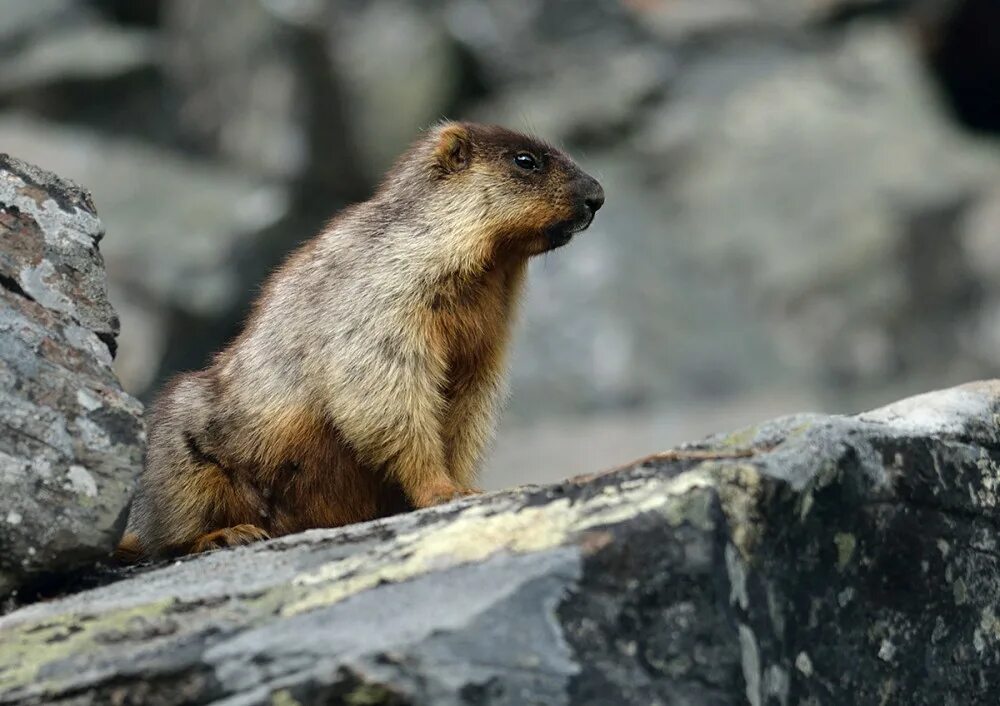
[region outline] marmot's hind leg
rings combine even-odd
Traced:
[[[204,372],[181,376],[162,396],[154,410],[142,485],[133,503],[128,531],[134,533],[144,554],[153,557],[188,553],[214,547],[248,543],[248,538],[259,539],[266,535],[266,530],[256,527],[266,516],[266,506],[259,492],[247,479],[247,469],[232,461],[224,440],[210,437],[206,431],[218,403]]]

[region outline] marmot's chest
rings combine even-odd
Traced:
[[[502,347],[509,335],[510,321],[519,292],[523,266],[512,265],[505,268],[494,268],[473,279],[445,278],[437,284],[430,296],[427,312],[433,346],[441,356],[452,364],[463,362],[487,349]]]

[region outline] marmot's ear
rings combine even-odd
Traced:
[[[449,124],[440,131],[437,145],[435,151],[435,157],[440,168],[447,173],[457,172],[467,168],[471,160],[471,144],[469,136],[465,128],[459,124]]]

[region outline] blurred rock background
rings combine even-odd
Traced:
[[[908,393],[1000,373],[1000,6],[995,0],[338,0],[3,0],[0,24],[0,148],[89,187],[109,232],[102,244],[122,325],[117,368],[127,390],[146,399],[171,372],[198,367],[235,332],[265,272],[345,203],[366,197],[385,168],[421,128],[443,116],[498,122],[536,132],[563,146],[603,182],[609,199],[594,227],[568,247],[534,262],[517,340],[511,404],[485,477],[486,486],[556,478],[625,460],[709,432],[795,410],[853,411]]]

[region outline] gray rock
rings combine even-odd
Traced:
[[[4,22],[0,29],[0,42],[7,43],[18,40],[44,29],[44,27],[67,17],[79,19],[72,0],[42,0],[30,4],[18,3],[10,3],[4,9]]]
[[[295,177],[306,167],[309,147],[304,125],[308,118],[301,94],[301,77],[290,51],[296,33],[268,11],[266,3],[225,1],[215,3],[182,0],[165,6],[164,61],[169,80],[180,96],[179,122],[181,130],[200,144],[210,145],[221,154],[259,173],[270,176]],[[212,30],[224,21],[227,28],[223,33]]]
[[[19,116],[0,119],[0,141],[22,153],[30,153],[34,162],[58,166],[58,171],[88,185],[102,209],[111,213],[105,219],[110,231],[119,235],[103,245],[111,281],[130,293],[197,316],[210,316],[231,307],[238,288],[235,273],[228,266],[241,242],[283,217],[288,207],[285,190],[269,187],[265,181],[242,175],[212,163],[179,156],[166,151]]]
[[[179,97],[179,127],[182,133],[201,147],[261,176],[288,180],[304,190],[321,189],[329,204],[365,188],[359,181],[353,133],[346,122],[347,108],[340,79],[331,62],[327,23],[334,6],[311,1],[273,2],[230,0],[208,3],[197,0],[179,0],[164,5],[164,64],[170,88]]]
[[[664,231],[686,234],[697,270],[743,293],[763,336],[769,337],[783,377],[790,370],[832,388],[883,383],[897,375],[960,378],[977,365],[961,339],[979,303],[978,289],[992,278],[977,278],[962,251],[960,225],[1000,180],[1000,152],[969,139],[949,124],[922,76],[916,55],[896,28],[860,25],[825,48],[791,49],[747,45],[695,61],[675,88],[675,102],[638,140],[662,159],[672,159]]]
[[[179,561],[76,595],[23,608],[0,619],[0,702],[11,704],[185,703],[266,704],[792,704],[844,703],[993,704],[1000,673],[1000,632],[994,598],[1000,586],[995,521],[1000,483],[1000,381],[988,381],[916,397],[855,417],[804,415],[784,418],[631,464],[621,469],[542,488],[526,487],[354,527],[317,531]]]
[[[252,282],[245,282],[247,253],[263,250],[260,234],[285,216],[289,208],[287,190],[214,163],[176,154],[162,149],[21,116],[0,116],[0,145],[89,186],[111,233],[117,234],[102,245],[114,301],[127,321],[121,341],[121,354],[116,366],[126,389],[140,392],[155,380],[171,343],[192,336],[193,322],[205,322],[206,327],[233,316],[247,290],[261,277],[254,271]]]
[[[107,555],[120,535],[124,510],[141,457],[144,439],[140,404],[122,391],[110,367],[119,323],[107,298],[103,262],[97,246],[104,232],[87,191],[7,155],[0,155],[0,594],[5,594],[22,582],[52,572],[72,571]]]
[[[867,391],[905,383],[912,389],[996,373],[997,290],[995,196],[1000,179],[1000,153],[992,143],[971,138],[951,123],[905,30],[894,24],[865,20],[822,34],[789,28],[780,34],[723,32],[710,41],[666,46],[674,66],[653,61],[656,52],[639,42],[629,50],[637,65],[617,79],[584,62],[499,93],[485,112],[501,122],[536,126],[549,137],[580,143],[569,150],[604,183],[608,201],[592,228],[564,249],[534,263],[513,363],[512,411],[524,419],[635,404],[654,406],[716,395],[732,397],[785,387],[814,391],[830,408],[857,408]],[[584,108],[595,92],[628,110]],[[685,3],[652,3],[671,9]]]
[[[147,31],[115,27],[102,19],[92,6],[70,0],[42,0],[31,3],[4,3],[4,18],[0,31],[0,97],[8,98],[12,95],[27,95],[73,81],[91,81],[112,78],[153,67],[156,59],[155,38]]]
[[[29,44],[29,48],[4,61],[0,69],[0,77],[4,93],[12,93],[50,86],[58,81],[79,80],[92,80],[118,76],[154,66],[155,46],[153,39],[148,33],[139,31],[126,32],[100,24],[84,22],[75,27],[71,25],[62,31],[41,34],[39,38]]]
[[[358,162],[367,183],[376,184],[385,172],[421,131],[447,114],[455,103],[461,88],[462,57],[437,12],[398,0],[379,0],[375,2],[341,3],[328,22],[332,66],[343,81],[344,109],[359,158]]]
[[[816,26],[843,13],[859,13],[879,9],[897,12],[939,0],[894,0],[891,5],[883,0],[811,0],[807,2],[792,0],[678,0],[666,3],[637,3],[632,11],[657,35],[669,41],[685,40],[708,34],[721,35],[748,30],[776,32],[795,31]]]

